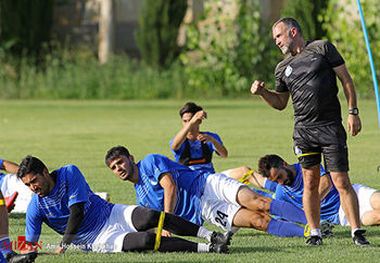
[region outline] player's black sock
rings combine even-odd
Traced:
[[[199,230],[199,226],[188,221],[178,216],[169,213],[165,213],[165,218],[163,228],[168,231],[174,234],[184,236],[197,236],[198,230]],[[132,222],[135,227],[137,231],[145,231],[157,227],[159,221],[160,215],[160,211],[150,209],[141,207],[138,207],[132,211]]]
[[[126,252],[131,251],[140,252],[148,250],[153,250],[155,244],[156,234],[147,232],[138,232],[134,233],[128,233],[124,238],[122,251]],[[175,237],[161,237],[161,242],[158,251],[163,252],[175,252],[180,251],[197,252],[197,243],[196,243],[179,238]]]

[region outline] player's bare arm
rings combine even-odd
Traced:
[[[228,152],[226,148],[212,136],[208,134],[204,133],[200,133],[197,137],[197,139],[203,142],[207,142],[208,141],[212,143],[215,147],[216,151],[220,156],[224,158],[228,157]]]
[[[356,94],[353,81],[345,65],[346,64],[344,64],[334,68],[333,69],[338,77],[342,84],[347,103],[349,109],[356,109],[357,107],[357,101]],[[353,136],[357,135],[361,130],[361,122],[360,118],[358,114],[348,114],[347,125],[347,129],[349,133]]]
[[[202,120],[207,118],[207,114],[205,111],[201,110],[201,111],[196,112],[192,117],[177,134],[173,140],[171,147],[174,151],[178,150],[182,144],[183,144],[186,139],[187,135],[189,132],[191,130],[196,126],[201,124]]]
[[[251,94],[255,95],[259,95],[268,105],[276,109],[281,110],[285,109],[287,105],[287,103],[289,99],[289,92],[280,92],[269,90],[265,87],[265,83],[257,80],[255,80],[251,86]]]
[[[4,160],[0,168],[2,170],[4,170],[10,173],[16,174],[18,170],[19,167],[18,164],[14,163],[10,161]]]
[[[176,193],[177,191],[177,187],[170,173],[162,173],[160,177],[159,182],[162,187],[164,190],[164,210],[165,212],[174,213],[177,195]],[[163,230],[162,235],[165,236],[170,236],[170,232]]]

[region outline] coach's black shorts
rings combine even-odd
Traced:
[[[323,154],[326,171],[333,172],[345,172],[349,170],[348,159],[348,153],[346,141],[347,137],[346,133],[341,123],[335,123],[318,127],[295,127],[293,135],[294,145],[294,151],[298,158],[300,163],[303,168],[309,168],[320,163],[321,163],[321,154]]]

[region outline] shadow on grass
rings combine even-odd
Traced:
[[[253,246],[249,247],[237,246],[230,248],[230,254],[253,253],[251,252],[266,253],[283,253],[287,250],[289,250],[289,247],[276,247],[268,245],[269,246]],[[291,249],[295,251],[306,247],[302,241],[303,240],[299,240],[301,241],[300,245],[292,245]]]
[[[14,219],[24,219],[26,218],[26,214],[24,213],[11,213],[10,215],[9,213],[9,218]]]

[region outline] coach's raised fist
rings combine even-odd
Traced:
[[[264,88],[265,90],[265,83],[257,80],[255,80],[251,86],[251,94],[256,95],[261,95],[263,90]]]

